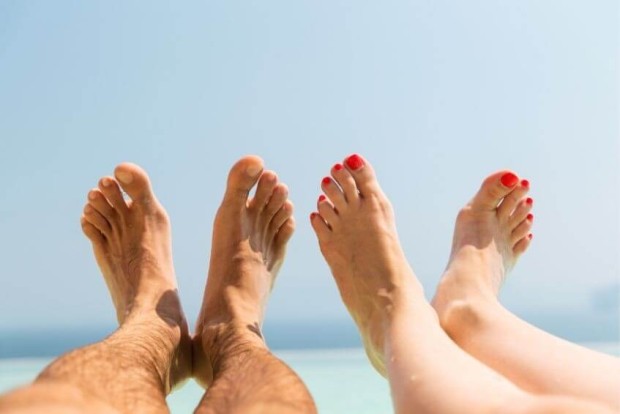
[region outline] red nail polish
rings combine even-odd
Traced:
[[[531,205],[533,204],[533,199],[529,197],[526,200],[526,204]]]
[[[527,220],[532,221],[533,221],[534,218],[533,213],[532,215],[531,213],[527,215]]]
[[[322,181],[323,185],[329,185],[331,181],[331,178],[327,177],[324,177]]]
[[[533,239],[533,234],[530,233],[528,236],[528,239],[531,240]]]
[[[326,196],[324,195],[320,195],[318,199],[318,201],[319,203],[325,200],[326,198]]]
[[[317,214],[319,213],[314,212],[310,214],[310,219],[312,220],[319,215]]]
[[[524,179],[521,182],[521,186],[525,188],[529,188],[529,186],[530,184],[528,180]]]
[[[343,169],[343,168],[342,164],[338,163],[333,166],[333,168],[334,170],[339,171]]]
[[[363,166],[364,165],[364,161],[363,160],[360,156],[356,154],[351,154],[345,161],[348,167],[352,170],[357,170]]]
[[[506,187],[511,188],[518,184],[518,178],[515,174],[511,173],[505,173],[500,179],[501,183]]]

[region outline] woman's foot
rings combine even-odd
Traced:
[[[528,248],[532,238],[530,231],[533,223],[533,216],[530,212],[533,205],[533,199],[526,196],[529,190],[529,182],[518,178],[516,174],[508,171],[501,171],[486,178],[476,196],[457,214],[452,250],[448,265],[437,290],[433,303],[443,327],[451,335],[456,334],[455,330],[465,325],[466,321],[472,321],[476,307],[489,301],[495,301],[502,283],[506,275],[512,268],[521,254]]]
[[[288,188],[278,181],[276,174],[271,171],[263,171],[263,162],[259,157],[247,156],[238,161],[230,170],[224,199],[215,217],[209,273],[201,311],[197,321],[196,334],[194,341],[194,375],[201,385],[208,387],[213,380],[213,371],[217,372],[223,356],[230,357],[245,350],[247,346],[266,348],[262,336],[261,330],[266,304],[278,272],[284,260],[287,243],[294,231],[293,206],[288,199]],[[249,198],[249,192],[257,184],[254,198]]]
[[[95,257],[110,292],[121,329],[132,324],[153,324],[152,331],[157,333],[170,356],[170,372],[162,373],[169,389],[190,375],[191,363],[191,350],[187,323],[180,304],[172,257],[170,224],[167,214],[154,195],[147,173],[135,164],[124,163],[115,168],[115,177],[103,177],[96,188],[90,191],[81,221],[83,231],[92,243]],[[125,201],[122,190],[130,197]]]
[[[366,351],[372,364],[382,375],[386,375],[385,362],[385,335],[392,318],[412,300],[423,299],[422,287],[415,278],[401,248],[396,229],[393,211],[389,201],[383,193],[377,181],[371,165],[359,155],[354,154],[346,158],[343,164],[335,164],[331,170],[331,177],[325,177],[322,182],[322,189],[326,196],[320,196],[318,202],[318,213],[311,214],[311,223],[317,235],[321,251],[331,269],[345,304],[359,328]]]

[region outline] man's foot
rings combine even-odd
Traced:
[[[238,161],[230,171],[223,201],[215,217],[209,273],[201,311],[197,321],[196,334],[194,341],[194,376],[201,385],[208,387],[213,380],[213,373],[218,371],[224,355],[228,357],[244,352],[246,346],[266,348],[262,336],[261,330],[266,304],[277,274],[284,260],[287,243],[294,231],[293,206],[288,199],[288,188],[278,181],[276,174],[271,171],[263,171],[263,162],[259,157],[247,156]],[[254,198],[249,198],[249,192],[257,184]]]
[[[322,188],[326,196],[320,196],[318,202],[318,213],[311,214],[311,223],[317,235],[321,251],[331,269],[345,304],[359,328],[366,351],[372,364],[382,375],[386,374],[384,357],[385,335],[392,318],[412,300],[424,299],[422,289],[407,261],[401,248],[396,229],[393,211],[389,201],[383,193],[377,181],[371,165],[359,155],[354,154],[345,159],[344,164],[335,164],[331,170],[331,177],[325,177],[322,182]]]
[[[488,177],[472,200],[459,212],[456,222],[451,255],[446,270],[438,287],[433,303],[443,327],[451,335],[455,334],[454,330],[472,318],[475,307],[490,300],[495,301],[504,278],[515,264],[519,256],[528,248],[532,238],[530,231],[533,223],[533,216],[530,212],[533,204],[532,198],[526,196],[529,190],[529,182],[518,178],[516,174],[508,171],[501,171]]]
[[[90,191],[81,221],[83,231],[92,243],[96,260],[107,284],[116,310],[117,318],[121,327],[134,323],[154,325],[152,330],[160,334],[168,352],[172,354],[170,372],[165,373],[167,385],[171,388],[190,374],[191,352],[187,323],[180,304],[172,257],[170,223],[166,212],[153,193],[148,176],[144,170],[134,164],[124,163],[115,168],[115,177],[105,177],[100,180],[98,187]],[[129,196],[130,200],[125,201],[121,189]]]

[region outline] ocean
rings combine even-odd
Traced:
[[[340,414],[344,413],[373,414],[392,413],[388,383],[372,369],[361,348],[280,350],[275,351],[276,355],[292,367],[301,377],[307,385],[315,399],[321,414]],[[53,359],[49,357],[37,358],[10,358],[0,359],[0,393],[32,381],[40,370]],[[191,379],[185,386],[168,397],[168,401],[173,414],[191,412],[202,397],[204,391]],[[583,344],[593,349],[615,355],[620,355],[620,345],[614,342]]]

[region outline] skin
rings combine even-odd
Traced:
[[[331,176],[322,181],[322,188],[327,198],[319,198],[318,213],[312,213],[311,224],[317,235],[321,251],[331,270],[343,300],[359,329],[369,359],[378,372],[387,377],[390,384],[395,411],[399,413],[601,413],[612,412],[605,407],[588,401],[565,397],[534,395],[525,391],[460,349],[441,328],[436,312],[425,299],[423,291],[401,248],[396,229],[393,210],[377,181],[371,165],[357,154],[332,167]],[[476,196],[477,201],[489,197],[495,190],[487,188]]]
[[[223,202],[215,220],[210,271],[195,338],[192,343],[178,296],[171,251],[170,223],[167,214],[154,195],[146,172],[134,164],[121,164],[115,171],[115,177],[106,177],[89,194],[82,221],[82,229],[92,243],[96,259],[108,286],[120,325],[115,333],[99,343],[72,351],[56,360],[40,374],[34,383],[0,398],[0,413],[168,413],[165,396],[193,374],[200,383],[209,388],[197,409],[196,413],[316,413],[316,407],[305,385],[293,371],[269,352],[260,330],[268,297],[284,258],[286,245],[294,230],[293,211],[286,186],[280,183],[273,172],[262,172],[262,161],[256,157],[244,157],[232,168]],[[256,196],[248,201],[248,192],[258,181]],[[132,200],[124,201],[121,187]]]
[[[291,369],[268,350],[261,332],[267,301],[279,270],[284,260],[286,245],[294,231],[293,204],[287,200],[288,190],[272,171],[264,171],[261,158],[249,156],[241,159],[231,169],[224,198],[215,218],[210,266],[203,304],[196,325],[196,336],[193,342],[195,359],[194,376],[207,390],[196,413],[317,413],[316,407],[310,394],[301,380]],[[255,197],[249,199],[249,192],[256,185]]]
[[[530,187],[526,180],[512,186],[496,185],[503,175],[515,173],[501,171],[485,179],[480,191],[488,193],[488,197],[476,197],[462,209],[457,218],[451,256],[433,301],[443,328],[458,345],[476,358],[508,378],[522,388],[536,394],[568,395],[600,402],[620,412],[620,360],[585,348],[553,336],[521,320],[502,306],[497,298],[501,284],[522,253],[527,249],[531,241],[528,235],[533,221],[526,218],[533,205],[526,197]]]
[[[191,341],[183,312],[180,305],[172,260],[169,221],[165,211],[154,196],[148,177],[142,169],[133,164],[120,164],[115,171],[115,177],[104,177],[97,188],[90,191],[81,221],[83,231],[92,243],[94,254],[110,292],[120,326],[112,335],[98,343],[71,351],[51,363],[32,384],[0,398],[0,413],[58,412],[62,413],[85,412],[152,413],[169,412],[165,400],[166,395],[191,375]],[[131,200],[125,201],[121,193],[121,186]]]

